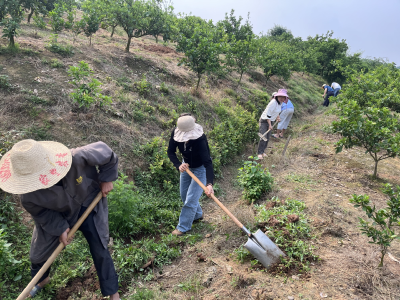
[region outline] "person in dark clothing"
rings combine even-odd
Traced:
[[[113,262],[107,247],[109,239],[107,195],[113,188],[113,183],[118,177],[118,157],[105,143],[99,142],[75,149],[69,149],[62,144],[55,142],[39,142],[32,140],[23,140],[15,145],[0,161],[0,188],[7,192],[21,195],[21,204],[31,215],[35,223],[31,244],[30,254],[32,278],[36,275],[61,241],[66,247],[72,241],[67,239],[67,234],[101,190],[103,197],[79,228],[88,242],[99,280],[102,294],[113,300],[119,300],[118,287],[118,279]],[[49,268],[30,293],[33,298],[49,281]],[[96,168],[98,165],[99,173]]]
[[[213,188],[214,171],[207,139],[200,124],[195,123],[195,118],[189,114],[183,114],[178,118],[177,127],[172,130],[168,148],[168,156],[170,160],[181,173],[180,178],[180,193],[183,205],[177,227],[171,234],[180,236],[190,230],[194,221],[203,219],[204,215],[198,200],[202,194],[203,190],[185,171],[188,169],[194,173],[207,188],[207,197],[214,193]],[[177,147],[184,159],[181,163],[177,157],[176,151]]]
[[[328,107],[329,105],[329,98],[330,96],[334,96],[334,91],[329,85],[325,84],[321,87],[324,89],[324,94],[322,96],[324,99],[323,107],[324,106]]]

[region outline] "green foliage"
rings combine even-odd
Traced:
[[[47,25],[46,21],[44,20],[43,16],[39,15],[36,15],[33,17],[34,23],[37,27],[41,29],[45,29]]]
[[[246,200],[251,203],[260,198],[263,194],[272,190],[273,180],[272,176],[267,169],[263,169],[261,165],[250,156],[249,161],[245,161],[243,167],[239,169],[238,181],[240,185],[244,188],[243,195]]]
[[[147,81],[145,74],[144,73],[141,80],[134,83],[134,85],[139,94],[142,96],[148,95],[150,92],[152,87],[150,82]]]
[[[200,83],[201,77],[204,73],[216,73],[221,69],[220,56],[224,51],[225,47],[225,39],[224,35],[221,39],[217,38],[222,34],[221,31],[214,27],[211,21],[208,23],[199,25],[195,28],[192,36],[188,37],[180,35],[177,42],[177,51],[185,53],[185,57],[180,60],[180,65],[188,66],[197,76],[198,80],[196,90],[198,89]]]
[[[153,239],[144,239],[140,241],[135,241],[130,244],[124,244],[117,240],[114,244],[114,251],[112,255],[119,277],[123,281],[130,280],[133,274],[139,271],[143,271],[142,266],[148,262],[152,258],[154,258],[154,265],[158,267],[168,264],[181,253],[180,246],[186,243],[192,244],[200,239],[200,235],[194,235],[188,234],[183,237],[179,237],[171,235],[165,235],[157,242]]]
[[[64,57],[70,57],[74,55],[73,47],[71,45],[67,45],[65,46],[59,43],[58,42],[58,35],[56,34],[52,34],[50,37],[50,39],[46,47],[48,50],[54,53],[57,53]]]
[[[9,77],[6,75],[0,75],[0,89],[8,89],[12,87],[12,86],[9,81]]]
[[[386,184],[383,191],[389,198],[386,208],[377,209],[374,204],[373,208],[370,203],[369,196],[365,195],[353,195],[350,201],[356,207],[360,207],[373,222],[371,223],[361,218],[359,218],[361,232],[373,240],[369,243],[372,243],[379,245],[381,249],[381,259],[378,267],[382,267],[385,254],[387,253],[387,249],[391,246],[391,242],[395,239],[400,239],[398,230],[398,226],[400,225],[400,188],[398,185],[395,190],[390,184]]]
[[[229,163],[232,158],[243,150],[247,143],[252,142],[256,136],[258,125],[256,120],[254,114],[250,113],[241,106],[232,107],[221,102],[215,109],[215,111],[219,117],[219,121],[209,133],[211,157],[213,158],[213,164],[215,172],[218,174],[222,165]]]
[[[3,26],[3,33],[2,37],[8,39],[9,41],[9,47],[14,49],[15,45],[15,37],[17,36],[17,32],[20,27],[20,23],[22,20],[22,16],[19,15],[15,15],[8,18],[7,18],[0,23],[1,26]]]
[[[388,95],[380,93],[381,91],[373,89],[370,91],[372,95],[369,94],[368,87],[374,84],[372,78],[375,78],[376,85],[379,85],[379,76],[374,76],[381,74],[378,69],[376,74],[368,74],[364,75],[356,74],[352,75],[348,86],[344,88],[337,101],[337,107],[334,111],[340,119],[332,123],[332,129],[334,133],[338,133],[342,135],[342,139],[336,144],[336,151],[341,152],[343,148],[351,148],[355,146],[363,147],[366,151],[375,161],[374,175],[372,176],[377,177],[377,170],[378,162],[391,157],[395,157],[400,154],[400,123],[398,118],[398,114],[391,111],[385,106],[390,104],[392,107],[396,107],[400,99],[397,90],[395,87],[398,83],[389,81],[392,89]]]
[[[274,25],[274,27],[268,30],[268,36],[273,37],[281,37],[286,34],[292,37],[294,37],[293,36],[290,30],[287,29],[287,28],[280,25]]]
[[[50,66],[53,68],[63,68],[64,66],[63,62],[58,60],[58,59],[55,58],[50,61]]]
[[[234,10],[232,9],[228,17],[227,12],[225,15],[225,19],[217,23],[217,27],[221,27],[226,35],[228,36],[228,43],[233,44],[238,41],[249,41],[253,36],[253,30],[249,20],[249,14],[245,23],[243,25],[242,22],[243,19],[240,15],[237,19],[234,15]]]
[[[235,249],[234,251],[235,259],[241,263],[243,263],[251,257],[252,257],[249,251],[242,245],[241,246]]]
[[[71,66],[68,71],[68,75],[72,78],[71,84],[75,86],[74,92],[71,93],[71,97],[74,102],[78,103],[79,107],[83,106],[87,108],[93,105],[106,106],[112,103],[111,97],[107,96],[101,94],[101,90],[100,85],[103,84],[93,77],[93,71],[85,61],[80,61],[78,66]]]
[[[295,269],[301,272],[308,272],[310,262],[317,260],[318,256],[313,253],[314,247],[309,244],[309,240],[314,238],[306,215],[304,212],[305,204],[297,200],[289,199],[282,203],[275,197],[270,200],[276,202],[276,206],[272,208],[267,208],[261,205],[256,205],[257,214],[256,219],[263,228],[267,231],[268,235],[287,256],[281,258],[281,262],[276,268],[283,272],[287,272],[291,269]],[[293,222],[293,216],[299,217],[298,221]]]
[[[153,300],[155,299],[155,295],[153,291],[152,290],[148,290],[143,288],[139,289],[136,289],[136,293],[132,295],[129,296],[128,300]]]
[[[88,38],[89,36],[90,46],[91,44],[91,39],[92,35],[98,31],[101,18],[99,13],[100,12],[93,8],[86,8],[84,12],[83,18],[84,22],[83,31]]]
[[[151,35],[155,37],[157,44],[158,42],[158,36],[162,35],[164,43],[165,42],[171,39],[174,30],[173,25],[173,6],[168,5],[167,1],[152,0],[146,2],[147,19],[145,25],[146,29],[143,30],[149,35]]]
[[[65,7],[60,3],[55,3],[54,8],[53,10],[49,12],[50,21],[49,22],[52,29],[54,33],[58,33],[62,31],[64,29],[65,23],[63,16],[65,11]]]
[[[136,188],[132,182],[125,183],[127,177],[122,175],[114,184],[114,190],[108,195],[109,209],[109,223],[111,235],[115,237],[126,237],[139,234],[153,233],[158,233],[171,230],[178,221],[181,202],[178,195],[172,198],[170,193],[158,194],[152,194],[150,190],[143,194]]]

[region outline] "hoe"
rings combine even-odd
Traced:
[[[267,268],[276,263],[280,262],[280,256],[287,256],[259,229],[254,235],[212,194],[211,197],[218,205],[235,223],[248,236],[248,240],[244,246],[261,264]],[[204,191],[208,191],[207,190],[203,183],[188,169],[185,171],[201,186]]]

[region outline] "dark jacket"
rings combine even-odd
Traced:
[[[182,155],[185,163],[188,163],[190,168],[197,168],[203,166],[206,168],[206,172],[207,184],[213,184],[214,175],[212,161],[210,154],[209,146],[207,140],[206,136],[204,134],[199,138],[195,140],[189,140],[185,146],[185,142],[178,142],[174,140],[175,127],[171,134],[168,149],[168,156],[170,160],[178,170],[181,163],[177,157],[176,153],[176,149],[178,146],[179,151]]]
[[[62,180],[62,185],[55,185],[46,189],[42,189],[29,193],[21,195],[21,201],[23,206],[33,217],[35,224],[31,243],[30,258],[32,263],[41,263],[48,259],[59,243],[58,237],[68,228],[72,228],[77,221],[79,212],[82,206],[88,207],[100,190],[100,182],[108,182],[115,181],[118,177],[118,157],[104,142],[98,142],[79,148],[71,149],[72,157],[72,161],[71,168],[67,174]],[[94,209],[94,220],[97,231],[104,247],[107,248],[109,239],[107,198],[102,198],[98,204]],[[97,172],[96,166],[98,166],[99,172]]]

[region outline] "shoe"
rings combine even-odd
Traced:
[[[43,289],[38,286],[40,285],[36,285],[30,292],[30,297],[33,298]]]
[[[180,231],[177,229],[176,229],[170,234],[178,236],[182,236],[186,233]]]
[[[204,218],[204,212],[203,215],[199,218],[194,220],[193,223],[197,223],[203,220]]]
[[[276,134],[274,134],[271,136],[278,139],[282,137],[281,136]]]

